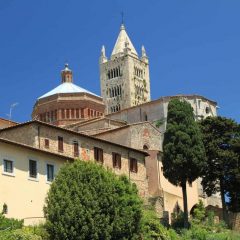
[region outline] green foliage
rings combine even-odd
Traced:
[[[201,170],[205,167],[205,153],[204,146],[202,140],[202,136],[199,128],[197,124],[194,119],[193,110],[190,104],[185,101],[181,101],[177,99],[174,99],[169,102],[168,109],[167,126],[166,131],[164,135],[163,148],[163,167],[164,175],[172,184],[177,185],[182,185],[183,182],[187,182],[191,183],[197,179],[200,175]]]
[[[162,124],[163,126],[164,122],[164,119],[158,119],[160,120],[155,121],[155,126],[158,128],[160,128]]]
[[[206,217],[206,211],[202,200],[199,200],[199,202],[196,206],[196,207],[193,212],[193,219],[196,223],[200,223],[204,221]]]
[[[4,202],[2,210],[2,214],[6,214],[8,210],[7,204],[5,203]]]
[[[23,224],[23,220],[19,220],[11,218],[6,218],[4,215],[0,214],[0,230],[11,229],[18,229],[22,228]]]
[[[184,228],[184,216],[182,211],[178,214],[173,214],[172,218],[172,222],[171,227],[177,231],[180,231],[178,230]]]
[[[138,195],[136,186],[130,183],[128,179],[124,176],[118,177],[98,164],[90,162],[78,161],[66,164],[59,172],[55,180],[52,184],[46,200],[46,206],[44,210],[47,221],[46,226],[51,239],[57,240],[64,239],[72,240],[85,239],[133,239],[140,235],[141,225],[140,223],[142,215],[142,202]]]
[[[239,142],[240,134],[239,125],[233,120],[218,116],[219,117],[207,117],[206,119],[202,120],[200,124],[203,135],[203,139],[206,151],[207,159],[207,167],[203,169],[202,174],[202,182],[204,190],[207,194],[209,196],[217,192],[221,192],[222,199],[223,209],[225,209],[225,194],[229,193],[231,202],[236,203],[236,207],[232,204],[232,211],[240,210],[240,195],[238,194],[240,190],[240,179],[239,158],[239,154],[231,147],[237,142]]]
[[[166,131],[164,135],[163,148],[163,172],[165,177],[173,184],[177,186],[181,186],[183,191],[184,211],[184,226],[187,227],[188,225],[187,194],[186,187],[187,182],[191,183],[197,179],[200,175],[202,170],[206,166],[205,161],[205,151],[200,130],[194,118],[193,110],[190,104],[185,101],[183,101],[176,99],[174,99],[169,102],[168,108],[167,125]]]
[[[154,211],[154,210],[149,209],[145,209],[143,213],[142,224],[142,233],[144,237],[142,238],[145,240],[151,239],[164,240],[171,240],[171,237],[169,233],[165,227],[160,223],[160,219],[158,218],[157,217],[155,212]]]
[[[19,229],[8,231],[0,231],[0,240],[46,240],[48,239],[46,233],[43,237],[39,232],[37,233],[35,233],[37,227],[23,227],[25,228]],[[35,228],[35,230],[33,229]]]

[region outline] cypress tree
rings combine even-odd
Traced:
[[[194,118],[193,110],[190,104],[183,100],[174,99],[169,102],[168,109],[167,124],[166,131],[164,135],[163,148],[163,172],[165,177],[173,184],[182,188],[184,211],[184,227],[187,228],[188,226],[188,214],[187,191],[187,183],[191,183],[196,180],[199,176],[206,163],[205,159],[206,159],[204,146],[202,140],[202,136],[199,127]]]

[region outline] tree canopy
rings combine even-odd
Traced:
[[[224,219],[227,220],[226,217],[225,194],[230,194],[233,201],[235,201],[234,198],[237,188],[239,192],[239,180],[236,178],[239,173],[239,154],[235,151],[233,146],[239,142],[240,133],[239,130],[239,125],[233,120],[219,116],[217,117],[208,117],[201,121],[201,128],[203,135],[203,139],[206,151],[207,161],[207,168],[204,168],[202,175],[203,180],[202,181],[203,188],[209,197],[216,192],[220,192],[222,200],[223,210]]]
[[[188,219],[186,183],[191,183],[199,177],[202,170],[205,166],[205,153],[201,132],[194,118],[193,110],[190,104],[183,100],[174,99],[169,102],[168,109],[167,124],[166,131],[164,135],[163,148],[163,168],[164,176],[173,184],[177,186],[181,186],[183,191],[184,209],[185,227],[187,224]]]
[[[59,172],[55,180],[52,184],[46,200],[46,205],[44,210],[47,221],[46,226],[51,238],[55,240],[67,239],[71,240],[86,239],[132,239],[140,234],[140,230],[142,211],[142,200],[139,198],[135,184],[130,183],[126,176],[117,177],[111,172],[105,169],[101,166],[95,163],[77,160],[73,163],[66,164]]]

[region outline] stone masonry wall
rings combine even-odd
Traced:
[[[11,128],[6,130],[0,131],[0,137],[6,139],[32,146],[34,147],[38,147],[37,143],[38,129],[36,126],[29,125],[25,125],[20,128]]]
[[[0,131],[0,136],[14,141],[23,143],[32,146],[43,149],[47,151],[54,152],[65,156],[74,157],[73,146],[73,142],[77,141],[79,145],[79,151],[80,155],[79,158],[83,160],[94,160],[94,147],[102,148],[103,150],[104,158],[103,156],[104,161],[103,165],[107,168],[111,170],[118,175],[125,174],[132,182],[136,183],[139,190],[139,193],[143,198],[148,196],[148,184],[145,163],[145,154],[140,152],[135,151],[124,147],[119,146],[99,140],[83,136],[78,134],[72,133],[60,128],[58,129],[48,126],[41,124],[35,123],[31,123],[31,124],[12,129],[9,129],[1,134]],[[112,154],[113,152],[121,154],[121,160],[122,164],[121,169],[113,168]],[[129,158],[135,158],[138,162],[138,172],[136,173],[130,171],[130,165]],[[63,152],[59,152],[58,147],[58,136],[63,137]],[[45,146],[45,139],[49,140],[49,147]]]

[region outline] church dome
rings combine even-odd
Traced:
[[[74,84],[73,83],[72,70],[70,69],[68,64],[66,62],[65,67],[61,72],[62,79],[62,83],[58,86],[52,90],[41,96],[37,99],[40,99],[51,96],[56,94],[73,93],[86,93],[99,97],[99,96],[81,87]]]
[[[40,99],[51,96],[56,94],[69,93],[86,93],[99,97],[99,96],[85,89],[70,82],[64,82],[52,90],[41,96],[37,99]]]
[[[87,119],[98,117],[103,115],[105,107],[103,101],[101,97],[73,83],[72,71],[66,63],[64,68],[61,72],[61,84],[52,90],[41,96],[37,100],[34,106],[32,114],[32,119],[37,119],[41,121],[46,122],[59,126],[63,126],[77,122],[82,121],[89,120]]]

